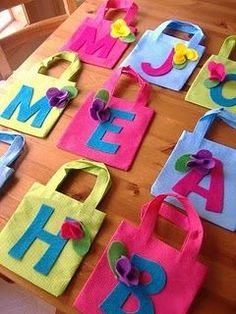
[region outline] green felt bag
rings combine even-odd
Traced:
[[[190,88],[187,94],[185,99],[190,102],[195,103],[204,107],[212,109],[224,107],[234,113],[236,113],[236,62],[229,59],[230,54],[235,47],[236,43],[236,35],[234,35],[226,38],[220,50],[218,55],[213,55],[209,58],[200,71]],[[211,73],[213,77],[216,75],[219,79],[214,80],[210,80]],[[208,69],[210,61],[213,65],[211,71]],[[223,77],[222,72],[226,73]],[[219,64],[221,64],[220,67],[220,73],[219,70]]]
[[[62,113],[65,107],[60,108],[54,107],[50,105],[46,96],[46,93],[49,88],[56,88],[61,89],[64,87],[75,90],[76,82],[72,81],[80,68],[80,61],[76,53],[68,52],[60,52],[53,55],[39,63],[28,72],[19,70],[14,73],[8,81],[9,87],[7,93],[1,97],[0,106],[0,124],[7,127],[26,133],[39,137],[45,137],[49,132]],[[67,69],[63,72],[59,78],[52,77],[47,75],[47,71],[59,60],[65,60],[71,62]],[[9,82],[13,80],[13,85]]]
[[[45,186],[39,183],[34,183],[22,200],[14,214],[1,232],[0,235],[0,245],[1,249],[0,260],[0,264],[4,266],[39,287],[56,296],[60,295],[64,291],[95,237],[98,232],[106,214],[96,209],[97,206],[107,191],[110,185],[110,176],[108,170],[104,164],[81,159],[64,164],[49,181]],[[56,190],[69,172],[74,169],[80,169],[97,177],[95,185],[92,191],[85,201],[81,202],[61,193]],[[82,239],[76,240],[67,240],[62,237],[61,225],[66,221],[75,221],[80,223],[83,228],[84,235]]]

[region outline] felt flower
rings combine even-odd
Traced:
[[[177,43],[174,48],[175,54],[174,52],[173,61],[173,65],[175,68],[180,69],[184,68],[187,64],[188,61],[195,61],[199,59],[198,53],[195,49],[187,48],[185,44],[181,43]]]
[[[61,232],[61,237],[64,239],[78,240],[83,238],[84,236],[84,232],[81,224],[79,221],[71,220],[65,220],[61,227],[60,234]]]
[[[61,89],[60,91],[58,88],[49,88],[46,93],[46,96],[49,102],[50,106],[60,108],[62,108],[66,106],[70,99],[70,95],[69,91]]]
[[[130,30],[130,29],[126,23],[123,19],[119,19],[112,23],[111,28],[111,36],[114,38],[124,37],[129,35],[131,31]]]
[[[105,122],[109,120],[110,118],[110,111],[108,107],[106,107],[109,100],[109,93],[107,90],[103,89],[100,89],[96,94],[92,103],[92,105],[90,109],[90,114],[93,119],[96,120],[103,122]]]
[[[225,79],[226,73],[224,64],[220,63],[217,63],[213,61],[210,61],[208,64],[209,75],[209,79],[215,81],[223,82]]]
[[[215,167],[215,161],[211,152],[208,150],[203,149],[203,150],[198,151],[196,154],[190,155],[190,159],[187,163],[187,167],[192,168],[194,168],[202,172],[207,174],[211,170]]]
[[[118,278],[121,282],[128,286],[137,286],[139,283],[139,276],[140,274],[138,270],[134,267],[132,265],[128,257],[126,256],[121,256],[116,262],[115,267],[115,271]]]
[[[90,109],[90,113],[91,117],[95,120],[100,120],[98,121],[104,122],[108,121],[110,117],[110,113],[109,108],[106,108],[106,104],[103,100],[99,99],[95,99],[92,104],[92,106]]]
[[[110,33],[111,37],[115,38],[119,38],[122,41],[128,42],[132,42],[135,41],[136,37],[135,36],[131,31],[125,20],[121,19],[117,19],[111,26],[111,31]]]

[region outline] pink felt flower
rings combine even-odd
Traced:
[[[210,79],[210,80],[222,82],[225,80],[226,72],[225,73],[225,68],[224,64],[220,63],[217,63],[213,61],[210,61],[208,64],[208,69],[210,73],[209,77]]]
[[[63,239],[67,239],[78,240],[84,237],[84,232],[81,224],[79,221],[71,220],[65,220],[61,227],[61,236]]]

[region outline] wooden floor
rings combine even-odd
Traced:
[[[194,74],[182,92],[175,92],[154,86],[150,106],[157,111],[131,170],[127,172],[114,169],[109,167],[113,182],[111,189],[99,208],[107,213],[107,217],[97,238],[88,254],[64,294],[58,298],[53,297],[0,266],[1,273],[55,306],[61,311],[68,314],[77,313],[72,307],[73,302],[80,291],[97,262],[110,238],[120,222],[124,218],[138,224],[141,206],[146,202],[151,199],[150,188],[154,180],[164,165],[170,153],[184,129],[192,130],[196,122],[204,113],[205,109],[184,101],[186,92],[202,65],[211,54],[217,54],[222,43],[226,36],[236,33],[236,0],[136,0],[140,7],[137,22],[139,38],[147,28],[153,29],[165,20],[174,18],[193,22],[200,25],[206,34],[206,52]],[[112,71],[89,65],[83,65],[82,71],[78,78],[79,95],[66,110],[53,130],[46,140],[26,136],[28,149],[17,170],[17,174],[8,186],[0,200],[0,228],[4,225],[14,212],[23,196],[35,181],[45,184],[59,166],[68,161],[76,159],[75,155],[60,150],[55,147],[56,142],[84,100],[86,95],[90,90],[98,90]],[[205,283],[188,313],[195,314],[236,314],[236,234],[225,230],[203,220],[205,236],[200,259],[210,268]],[[93,15],[99,3],[94,0],[85,2],[20,68],[25,69],[30,69],[34,63],[54,53],[59,49],[81,20],[87,15]],[[63,185],[62,190],[75,198],[85,196],[90,189],[93,182],[93,178],[75,172]],[[211,130],[209,137],[217,141],[236,148],[236,132],[219,122]],[[183,239],[183,234],[162,220],[158,226],[158,235],[172,245],[180,244]],[[123,79],[117,92],[121,97],[134,98],[137,90],[135,85],[130,85],[128,89],[123,88],[127,85]],[[58,67],[51,73],[58,75],[62,68]],[[134,43],[126,53],[133,49]],[[6,148],[1,145],[1,150]]]

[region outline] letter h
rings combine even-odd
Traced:
[[[38,239],[48,244],[49,246],[47,250],[34,267],[36,271],[44,275],[48,275],[51,269],[61,253],[68,240],[63,239],[60,235],[60,231],[55,235],[43,229],[47,222],[51,216],[54,210],[53,208],[43,204],[40,209],[37,215],[31,224],[20,239],[18,241],[10,250],[8,254],[17,260],[21,260],[24,256],[28,249],[30,248],[34,241]]]

